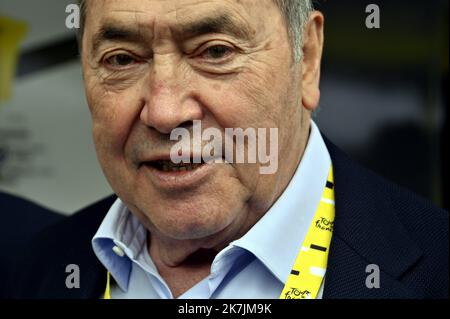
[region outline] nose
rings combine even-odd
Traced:
[[[193,120],[202,120],[203,113],[201,104],[190,91],[190,86],[179,72],[178,74],[176,68],[172,65],[159,65],[157,59],[154,59],[153,69],[145,86],[145,104],[142,109],[140,115],[141,122],[146,126],[151,127],[164,134],[169,134],[174,129],[178,127],[190,126]]]

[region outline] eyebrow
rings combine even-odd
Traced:
[[[233,35],[239,38],[246,39],[250,38],[252,33],[253,33],[248,25],[244,23],[242,23],[232,16],[228,14],[221,14],[214,17],[210,16],[203,18],[199,21],[196,21],[182,25],[175,29],[175,34],[180,37],[184,36],[193,37],[211,33],[221,33]]]
[[[107,23],[101,27],[99,31],[94,35],[93,40],[93,44],[92,49],[95,53],[101,45],[105,42],[122,42],[137,43],[143,41],[143,36],[138,30],[129,28],[129,27],[118,26],[111,23]]]
[[[254,33],[247,24],[241,22],[228,14],[221,14],[215,17],[209,16],[198,21],[183,23],[176,25],[173,29],[173,33],[176,39],[186,38],[200,36],[205,34],[218,33],[222,33],[232,35],[242,39],[250,39],[252,34]],[[110,22],[108,22],[101,26],[99,30],[93,37],[93,50],[95,53],[103,42],[121,42],[136,43],[143,42],[145,37],[139,29],[134,27],[124,26]]]

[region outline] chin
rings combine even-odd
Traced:
[[[219,233],[232,223],[236,216],[232,214],[233,210],[222,207],[219,208],[213,205],[197,205],[192,202],[186,205],[179,202],[175,205],[168,205],[162,209],[154,210],[152,216],[148,216],[159,232],[168,237],[179,240],[196,239],[205,238]]]
[[[190,219],[179,219],[174,223],[169,219],[158,224],[154,224],[155,227],[157,227],[158,231],[166,237],[178,240],[190,240],[206,238],[218,233],[224,229],[222,228],[226,228],[227,224],[223,225],[219,225],[218,223],[209,223],[205,221],[201,221]]]

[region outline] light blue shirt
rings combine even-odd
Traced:
[[[206,299],[239,298],[276,299],[280,296],[313,218],[325,187],[331,163],[327,148],[315,123],[311,120],[311,129],[309,139],[302,159],[293,177],[283,193],[261,219],[242,237],[232,242],[217,254],[211,266],[211,274],[178,298]],[[152,261],[147,248],[147,230],[127,208],[121,200],[117,199],[107,214],[92,241],[94,251],[99,260],[108,270],[117,283],[111,287],[111,298],[124,299],[172,299],[173,295]],[[317,298],[322,296],[324,283],[323,282]]]

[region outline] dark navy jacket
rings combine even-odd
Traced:
[[[427,201],[387,181],[355,163],[327,140],[327,146],[331,156],[334,168],[336,215],[325,282],[323,298],[448,298],[449,269],[448,264],[448,212],[434,206]],[[106,282],[106,271],[94,254],[91,245],[91,240],[116,197],[111,196],[44,230],[32,241],[15,265],[15,274],[11,277],[14,284],[9,286],[7,298],[98,298],[104,290]],[[70,264],[77,264],[81,271],[80,288],[68,289],[65,284],[67,275],[66,266]],[[367,274],[366,267],[372,264],[378,265],[380,272],[380,287],[369,289],[366,285]]]
[[[21,254],[32,238],[35,234],[44,228],[63,219],[63,215],[56,213],[40,206],[30,201],[22,199],[12,195],[4,193],[0,193],[0,284],[0,298],[6,294],[6,281],[10,275],[10,270],[11,262],[16,256]]]

